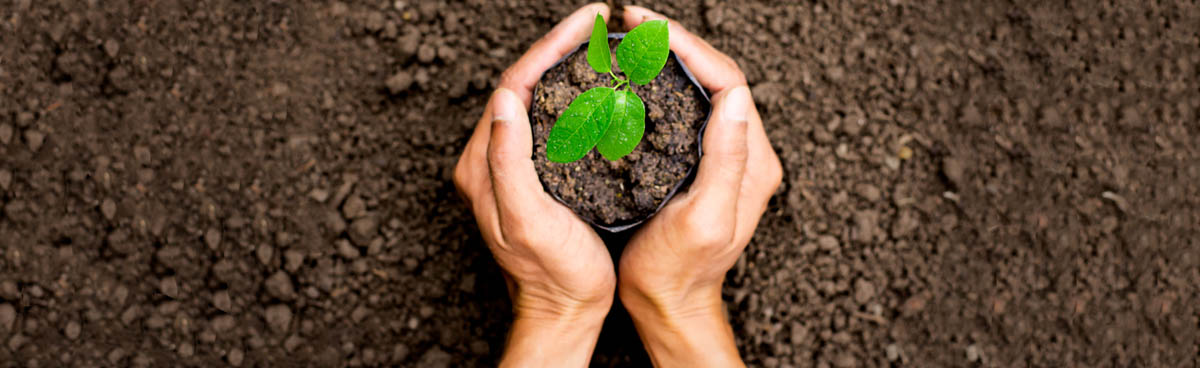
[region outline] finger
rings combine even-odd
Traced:
[[[456,186],[460,192],[469,202],[477,199],[474,199],[482,189],[487,188],[490,192],[490,181],[487,166],[487,148],[491,137],[492,105],[490,98],[484,111],[467,143],[455,169],[455,180]]]
[[[532,134],[525,108],[520,99],[511,91],[500,87],[492,97],[493,115],[491,134],[487,154],[491,180],[502,227],[506,218],[516,219],[541,213],[544,192],[538,179],[532,158]]]
[[[701,84],[715,95],[732,88],[739,86],[746,85],[745,77],[736,63],[731,58],[717,50],[705,41],[685,29],[679,22],[671,20],[659,13],[637,6],[624,6],[624,23],[630,29],[648,20],[668,20],[668,27],[670,47],[687,67]]]
[[[530,49],[513,65],[503,73],[499,87],[506,88],[514,92],[527,106],[531,103],[533,87],[541,77],[543,73],[568,53],[588,39],[594,24],[596,13],[608,19],[610,11],[608,6],[603,3],[592,3],[577,10],[562,21],[541,39],[532,45]]]
[[[693,188],[697,205],[707,211],[734,214],[744,175],[748,157],[747,134],[747,121],[748,111],[753,107],[748,87],[738,87],[714,97],[715,109],[704,134],[703,153]]]
[[[761,118],[756,111],[750,111],[749,118],[747,143],[749,148],[746,170],[743,180],[737,206],[737,225],[738,233],[735,237],[735,243],[744,247],[751,240],[758,223],[766,210],[770,200],[780,185],[783,173],[781,164],[777,155],[773,149],[762,125]]]

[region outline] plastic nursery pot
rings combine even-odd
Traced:
[[[694,87],[698,93],[692,92],[699,96],[694,100],[700,102],[698,108],[689,111],[702,111],[699,115],[691,115],[696,120],[687,120],[682,123],[700,121],[698,126],[686,128],[687,132],[694,129],[696,136],[694,142],[694,149],[682,154],[694,155],[695,159],[686,169],[686,173],[671,186],[664,197],[656,205],[652,211],[626,219],[609,223],[601,221],[579,211],[575,204],[563,198],[550,188],[540,166],[539,167],[539,180],[542,184],[544,190],[557,200],[572,209],[595,228],[614,234],[625,232],[638,226],[656,214],[679,192],[687,187],[693,181],[702,153],[702,138],[710,117],[712,108],[709,95],[699,83],[684,63],[672,51],[670,56],[683,72],[687,80]],[[544,141],[538,142],[538,126],[547,124],[543,118],[540,123],[535,118],[538,108],[538,96],[543,96],[542,91],[546,94],[552,94],[551,90],[541,91],[542,86],[548,72],[554,69],[570,59],[577,53],[587,51],[586,42],[573,50],[544,72],[542,77],[534,88],[533,93],[535,97],[534,105],[530,110],[530,120],[535,126],[535,146],[540,145],[544,146]],[[650,119],[651,111],[656,108],[651,100],[647,99],[645,103],[647,115],[646,137],[638,145],[648,145],[652,127]],[[623,39],[626,33],[609,33],[608,39]],[[678,87],[669,89],[682,99],[684,95],[678,92]],[[678,165],[672,168],[676,176],[681,172]],[[662,74],[676,73],[679,71],[664,69]],[[639,212],[645,212],[647,208],[652,207],[646,203]],[[661,190],[666,188],[666,184],[657,187],[661,196]],[[535,160],[547,160],[543,157],[539,158],[535,151]],[[674,85],[678,86],[681,81],[677,76]],[[593,151],[587,155],[599,155]],[[621,191],[628,189],[621,185]],[[569,176],[575,176],[575,173],[569,173]],[[570,71],[562,71],[569,75]],[[619,196],[623,193],[619,192],[615,196]],[[599,163],[592,162],[592,166]],[[621,158],[625,161],[630,158]],[[546,166],[554,163],[545,163]],[[664,78],[661,74],[658,78]],[[678,136],[677,133],[670,136]],[[656,166],[653,170],[659,170]],[[539,166],[544,163],[538,162]]]

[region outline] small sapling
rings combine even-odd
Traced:
[[[645,128],[645,106],[640,97],[632,91],[630,84],[646,85],[657,76],[665,65],[669,52],[668,23],[664,19],[644,22],[627,33],[616,49],[616,59],[621,71],[628,79],[621,78],[613,71],[605,21],[601,15],[597,14],[587,50],[587,62],[597,73],[608,73],[613,79],[613,85],[606,87],[594,87],[577,96],[557,119],[552,128],[547,143],[547,156],[550,161],[562,163],[571,162],[581,159],[594,147],[608,160],[615,161],[631,153],[642,139]]]

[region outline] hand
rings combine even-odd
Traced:
[[[497,262],[505,271],[515,316],[501,366],[585,366],[595,346],[604,317],[611,307],[616,281],[612,259],[599,236],[572,212],[545,193],[538,179],[532,159],[532,135],[527,110],[532,98],[532,89],[544,71],[588,38],[597,12],[608,17],[609,9],[605,4],[592,4],[575,11],[540,40],[503,74],[499,87],[491,98],[455,169],[454,182],[472,208],[484,239]]]
[[[678,22],[670,21],[670,47],[690,69],[704,87],[713,93],[713,111],[703,139],[703,153],[695,181],[687,192],[676,197],[634,235],[620,259],[619,296],[631,315],[655,366],[742,366],[722,304],[721,289],[726,272],[734,265],[748,243],[768,202],[780,183],[782,174],[781,165],[769,142],[742,73],[735,62],[683,28]],[[626,26],[631,28],[646,20],[667,19],[661,15],[640,7],[626,6],[624,18]]]

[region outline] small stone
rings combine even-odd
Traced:
[[[835,237],[828,235],[823,235],[818,237],[817,241],[818,245],[822,250],[829,251],[834,251],[840,249],[839,241]]]
[[[885,356],[888,361],[897,361],[900,357],[900,350],[898,346],[894,344],[888,344],[885,348]]]
[[[430,63],[435,59],[436,55],[436,49],[434,46],[427,44],[422,44],[419,48],[417,52],[418,60],[422,63]]]
[[[304,341],[304,339],[297,335],[290,335],[284,342],[284,349],[289,352],[295,351]]]
[[[392,350],[391,357],[391,361],[394,363],[399,363],[407,359],[408,355],[410,354],[410,350],[408,346],[402,343],[401,343],[394,346]]]
[[[256,255],[258,259],[261,263],[269,266],[274,254],[274,248],[268,244],[264,243],[260,244],[256,250]]]
[[[881,197],[881,193],[879,189],[875,186],[871,184],[867,183],[861,183],[856,186],[856,191],[858,195],[864,199],[869,202],[873,202],[878,201]]]
[[[14,128],[9,124],[5,123],[0,125],[0,144],[6,145],[10,143],[13,135]]]
[[[281,304],[276,304],[267,308],[265,312],[265,317],[268,324],[275,332],[286,332],[290,324],[292,317],[292,312],[289,306]]]
[[[31,296],[35,298],[42,298],[45,294],[45,290],[40,286],[36,284],[33,284],[26,289],[27,293]]]
[[[309,197],[318,202],[323,203],[329,198],[330,194],[328,190],[317,188],[319,189],[314,189],[309,193]]]
[[[398,41],[400,54],[401,58],[406,61],[418,52],[420,45],[420,35],[415,31],[404,36]]]
[[[948,157],[943,160],[942,171],[945,176],[957,187],[961,188],[964,183],[964,167],[961,161],[952,157]]]
[[[303,264],[305,257],[303,253],[297,250],[290,249],[284,253],[285,263],[285,269],[289,272],[296,272]]]
[[[838,368],[852,368],[857,367],[858,363],[856,358],[852,354],[848,353],[841,353],[835,357],[833,361],[833,365]]]
[[[347,259],[355,259],[361,256],[360,251],[348,241],[344,239],[340,239],[336,241],[337,246],[338,254]]]
[[[137,305],[133,305],[128,308],[121,314],[120,319],[123,324],[127,326],[131,325],[138,319],[140,315],[140,311]]]
[[[355,196],[351,196],[344,202],[342,209],[343,217],[348,220],[353,220],[366,215],[366,206],[361,197]]]
[[[114,201],[110,199],[105,199],[102,203],[100,208],[103,215],[106,219],[111,220],[115,217],[117,209]]]
[[[360,246],[365,246],[377,235],[379,225],[378,221],[373,215],[356,219],[350,226],[350,230],[349,235],[354,244]]]
[[[854,297],[856,302],[860,304],[865,304],[874,298],[876,292],[872,283],[864,279],[858,279],[855,283],[855,293]]]
[[[10,304],[6,303],[4,304],[0,304],[0,331],[12,331],[13,326],[16,320],[16,313],[15,308]]]
[[[161,280],[160,281],[159,289],[163,294],[176,299],[179,297],[179,289],[178,284],[176,278],[172,276],[173,277],[168,277]]]
[[[116,289],[112,292],[112,301],[118,306],[123,306],[128,298],[129,294],[129,289],[124,285],[118,285]]]
[[[116,348],[111,350],[107,356],[108,363],[115,365],[125,358],[126,352],[121,348]]]
[[[366,29],[372,32],[377,32],[381,30],[384,26],[386,20],[384,14],[374,11],[367,15],[365,23]]]
[[[194,345],[189,342],[184,342],[178,347],[177,351],[182,358],[188,358],[194,355]]]
[[[19,334],[14,334],[10,339],[7,345],[11,351],[17,352],[26,342],[28,342],[28,338],[23,335]]]
[[[222,290],[214,293],[212,299],[213,306],[219,310],[226,312],[232,312],[232,303],[231,298],[227,290]]]
[[[450,366],[453,357],[436,346],[426,352],[421,358],[419,362],[416,366],[430,368],[445,368]]]
[[[794,346],[799,346],[806,341],[809,335],[808,329],[802,324],[798,323],[793,323],[790,328],[791,329],[790,333],[791,343]]]
[[[221,333],[233,330],[236,325],[236,321],[233,316],[229,315],[222,315],[213,318],[211,322],[211,326],[214,332]]]
[[[447,45],[443,45],[437,48],[437,52],[438,58],[447,63],[451,63],[457,59],[457,53],[454,48]]]
[[[331,210],[326,213],[325,223],[328,229],[334,234],[340,234],[345,231],[347,225],[341,214]]]
[[[198,336],[199,341],[205,344],[210,344],[216,341],[217,337],[215,333],[209,330],[203,330]]]
[[[926,305],[926,301],[923,295],[918,294],[911,297],[904,302],[901,306],[901,311],[902,315],[907,317],[912,316],[923,311]]]
[[[291,278],[288,274],[282,271],[278,271],[265,281],[265,286],[268,293],[274,297],[283,300],[291,300],[295,295],[295,293]]]
[[[435,313],[436,312],[434,308],[433,307],[428,305],[423,305],[419,310],[419,315],[423,318],[428,318],[432,317]]]
[[[18,113],[16,123],[17,121],[17,126],[22,127],[27,127],[34,122],[35,118],[34,113],[27,111],[22,112]]]
[[[45,134],[41,132],[34,129],[30,129],[25,131],[25,138],[29,146],[30,150],[35,152],[38,151],[43,144],[45,139]]]
[[[977,362],[980,358],[980,354],[979,349],[976,345],[972,344],[967,347],[966,352],[966,357],[969,362]]]
[[[10,299],[8,300],[17,299],[20,295],[20,291],[15,281],[9,280],[0,281],[0,299]]]
[[[409,89],[413,82],[413,78],[410,73],[403,71],[399,71],[386,80],[386,86],[392,94],[399,94]]]
[[[878,212],[871,210],[863,210],[855,213],[854,218],[856,226],[854,234],[854,239],[863,242],[872,242],[879,231],[878,226]]]
[[[244,356],[244,352],[239,348],[234,348],[228,353],[226,358],[231,366],[238,367],[243,363]]]
[[[354,323],[361,323],[366,317],[370,315],[372,309],[360,305],[351,312],[351,318]]]
[[[5,169],[0,169],[0,190],[8,190],[12,180],[12,176],[11,172]]]
[[[107,55],[111,58],[117,57],[120,47],[119,42],[113,39],[108,39],[104,44],[104,49]]]
[[[252,349],[250,350],[256,350],[261,348],[266,345],[266,341],[262,337],[257,335],[253,335],[246,341],[247,345]]]
[[[221,242],[221,233],[219,229],[211,228],[205,232],[204,238],[205,242],[209,248],[214,250],[217,249]]]

